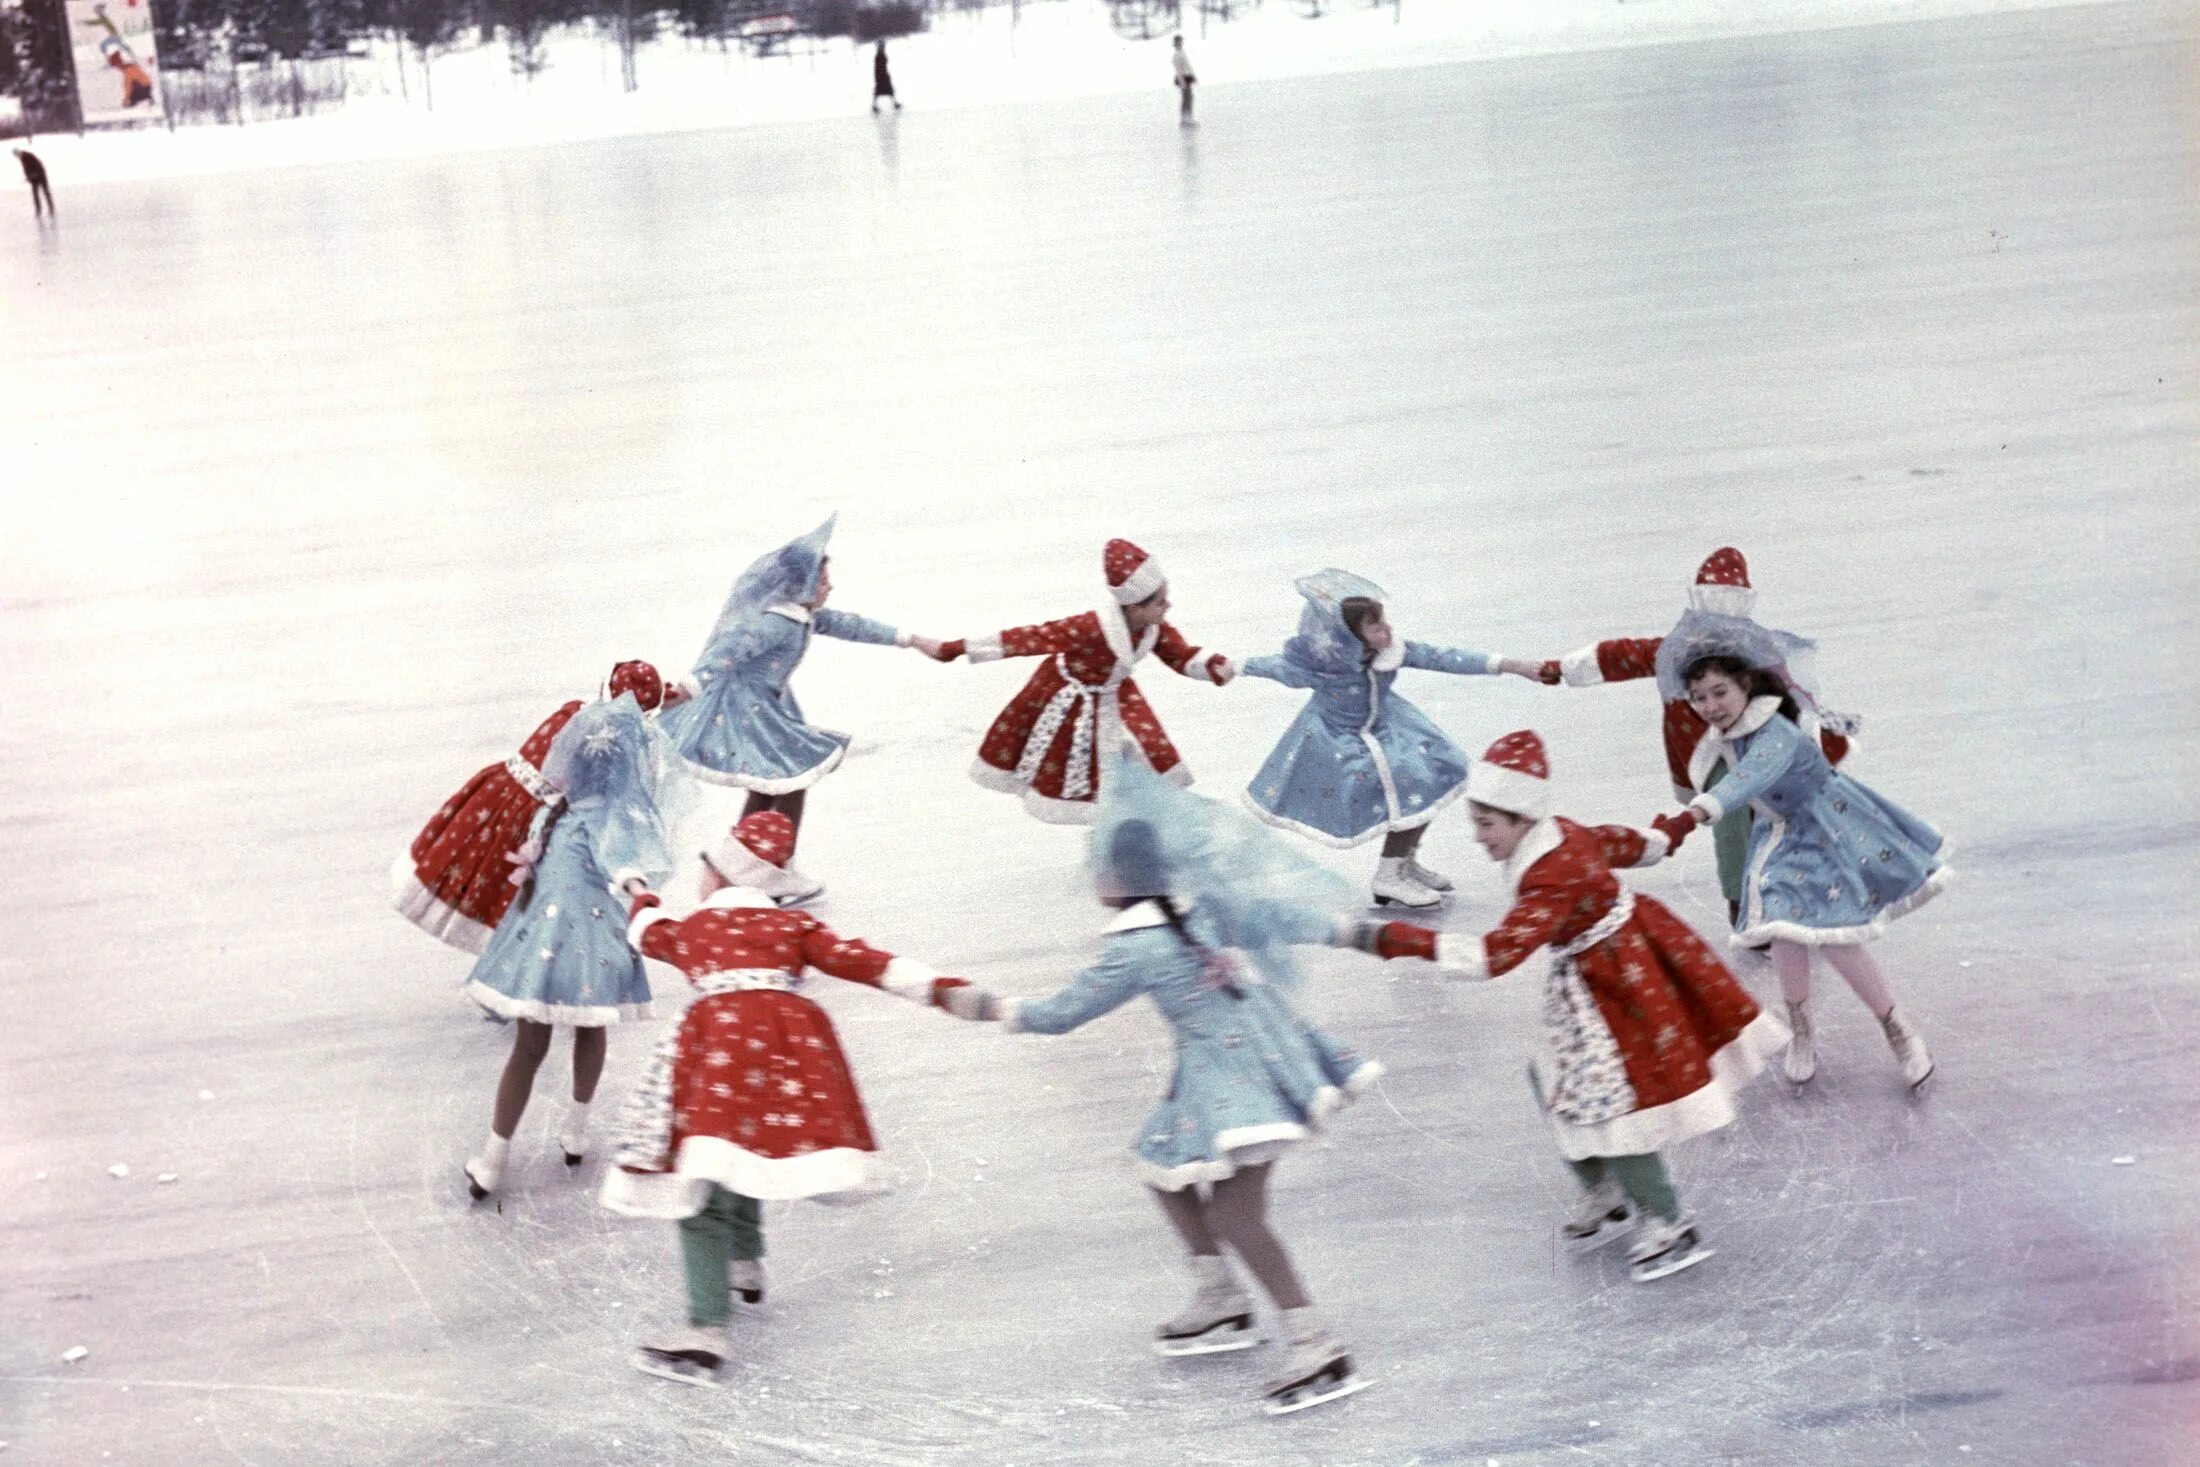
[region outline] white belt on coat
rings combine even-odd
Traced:
[[[563,802],[565,798],[564,792],[544,774],[516,752],[505,760],[505,769],[523,789],[542,804],[554,806]]]
[[[1113,698],[1131,670],[1119,660],[1104,684],[1090,684],[1071,675],[1064,654],[1056,654],[1054,664],[1064,681],[1041,710],[1015,770],[1017,778],[1027,784],[1035,782],[1037,771],[1064,720],[1073,717],[1071,750],[1063,778],[1062,798],[1081,799],[1093,793],[1092,751],[1098,740],[1099,711],[1103,698]]]
[[[1623,888],[1611,909],[1584,933],[1567,943],[1553,948],[1557,958],[1570,961],[1593,947],[1614,937],[1633,918],[1635,905],[1632,893]]]

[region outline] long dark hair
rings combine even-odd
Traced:
[[[1364,662],[1376,656],[1374,649],[1367,645],[1363,629],[1368,623],[1382,619],[1384,612],[1383,603],[1375,598],[1354,595],[1344,598],[1338,603],[1340,616],[1349,631],[1362,642]]]
[[[1713,673],[1725,675],[1739,686],[1748,700],[1769,696],[1780,698],[1779,712],[1792,721],[1800,719],[1800,709],[1784,680],[1775,671],[1752,666],[1738,657],[1728,654],[1710,654],[1693,659],[1684,669],[1683,686],[1690,687],[1701,677]]]

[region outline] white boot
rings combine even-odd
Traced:
[[[1405,858],[1405,872],[1411,879],[1436,892],[1447,893],[1454,889],[1454,884],[1447,876],[1422,865],[1414,854]]]
[[[728,1263],[729,1288],[744,1304],[755,1305],[763,1300],[765,1283],[761,1260],[734,1259]]]
[[[1808,1004],[1806,1000],[1800,1003],[1790,1001],[1787,1006],[1792,1036],[1783,1056],[1782,1073],[1789,1082],[1800,1085],[1814,1078],[1816,1067],[1814,1038]]]
[[[1890,1008],[1889,1012],[1879,1021],[1905,1079],[1914,1091],[1920,1089],[1933,1073],[1934,1063],[1923,1039],[1900,1014],[1898,1009]]]
[[[500,1137],[491,1132],[479,1154],[465,1162],[464,1169],[470,1195],[474,1201],[482,1201],[495,1191],[500,1182],[510,1143],[508,1138]]]
[[[780,907],[797,906],[822,896],[826,887],[822,881],[801,872],[789,865],[780,871],[780,879],[766,891]]]
[[[567,1167],[578,1167],[584,1159],[591,1103],[572,1101],[568,1106],[565,1118],[557,1137]]]
[[[1615,1178],[1607,1174],[1596,1186],[1584,1192],[1574,1213],[1561,1227],[1562,1235],[1571,1246],[1584,1251],[1604,1246],[1622,1236],[1635,1217],[1634,1208]]]
[[[1712,1250],[1703,1246],[1692,1221],[1684,1216],[1666,1221],[1646,1214],[1629,1253],[1632,1277],[1638,1282],[1649,1282],[1693,1266],[1712,1256]]]
[[[728,1352],[726,1332],[723,1327],[690,1326],[682,1330],[670,1331],[656,1341],[643,1345],[637,1352],[633,1363],[642,1372],[687,1384],[716,1387],[719,1383],[718,1372]]]
[[[1156,1328],[1155,1347],[1160,1354],[1172,1356],[1225,1352],[1250,1348],[1260,1342],[1254,1323],[1254,1306],[1219,1255],[1196,1255],[1191,1259],[1196,1291],[1188,1306]]]
[[[1372,895],[1375,906],[1396,905],[1419,909],[1432,908],[1442,903],[1440,894],[1417,881],[1407,871],[1407,857],[1386,857],[1380,859],[1372,885]]]
[[[1283,1340],[1274,1373],[1265,1384],[1266,1408],[1271,1414],[1284,1414],[1359,1390],[1367,1383],[1356,1376],[1347,1347],[1321,1326],[1310,1306],[1282,1311]]]

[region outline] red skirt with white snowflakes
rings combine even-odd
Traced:
[[[392,869],[393,901],[399,911],[429,934],[466,951],[480,954],[517,893],[508,856],[521,849],[542,799],[522,785],[504,761],[481,769],[437,812]]]
[[[1126,740],[1134,744],[1152,769],[1179,784],[1189,784],[1192,777],[1136,682],[1125,676],[1111,686],[1089,684],[1067,675],[1058,656],[1043,662],[990,726],[971,774],[986,787],[1021,795],[1032,814],[1050,823],[1090,823],[1104,761]]]
[[[858,1089],[829,1018],[815,1002],[780,988],[754,987],[710,992],[691,1006],[677,1032],[663,1041],[623,1120],[615,1166],[607,1170],[603,1200],[611,1209],[634,1216],[683,1217],[699,1211],[709,1183],[758,1200],[784,1200],[864,1189],[876,1145]]]

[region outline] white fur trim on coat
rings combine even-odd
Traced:
[[[1548,1115],[1561,1155],[1570,1160],[1648,1153],[1727,1125],[1735,1119],[1735,1093],[1789,1042],[1788,1026],[1768,1010],[1763,1010],[1743,1031],[1710,1058],[1711,1079],[1697,1089],[1667,1104],[1637,1110],[1597,1124],[1573,1124]]]
[[[1772,940],[1787,940],[1806,946],[1847,946],[1876,940],[1892,922],[1932,900],[1955,879],[1954,868],[1944,865],[1932,871],[1916,891],[1880,910],[1868,923],[1836,928],[1813,928],[1789,921],[1759,921],[1736,931],[1728,941],[1736,950],[1745,950]],[[1951,847],[1944,843],[1939,854],[1945,855]]]
[[[539,1000],[525,1000],[512,998],[478,981],[471,981],[463,991],[465,996],[488,1011],[508,1019],[523,1019],[547,1025],[561,1025],[578,1028],[603,1028],[619,1022],[631,1022],[649,1019],[652,1015],[652,1003],[580,1006],[546,1003]]]
[[[662,922],[674,920],[673,915],[660,902],[643,908],[633,916],[628,925],[626,934],[628,943],[637,953],[641,952],[644,936],[649,928]]]
[[[1752,587],[1697,583],[1690,586],[1689,597],[1690,603],[1695,609],[1709,613],[1741,618],[1750,617],[1757,593]]]
[[[1436,939],[1435,963],[1446,976],[1472,981],[1486,980],[1492,976],[1488,965],[1485,938],[1479,934],[1439,933]]]
[[[885,991],[899,997],[921,1003],[930,1003],[933,982],[942,976],[938,971],[924,964],[900,957],[894,957],[889,962],[880,980],[880,986]]]
[[[1672,850],[1671,842],[1664,832],[1655,828],[1630,827],[1645,841],[1645,853],[1641,858],[1632,863],[1633,868],[1643,868],[1657,865],[1670,855]]]
[[[486,947],[494,929],[467,917],[437,897],[418,879],[416,868],[408,852],[397,857],[391,872],[393,904],[398,912],[426,933],[457,948],[479,955]]]
[[[1477,758],[1470,767],[1466,784],[1466,796],[1471,801],[1534,819],[1549,816],[1551,801],[1550,781],[1521,773]]]
[[[975,637],[964,638],[965,659],[973,664],[999,660],[1005,656],[1002,638],[998,632]]]
[[[607,1209],[629,1216],[675,1218],[695,1215],[710,1184],[759,1200],[783,1201],[866,1190],[873,1153],[842,1146],[784,1158],[761,1157],[719,1137],[693,1134],[682,1140],[674,1171],[638,1174],[617,1166],[607,1167],[600,1200]]]
[[[1568,686],[1595,686],[1604,683],[1604,678],[1598,658],[1598,644],[1592,644],[1563,656],[1559,659],[1562,683]]]
[[[1146,600],[1166,584],[1166,577],[1156,558],[1149,554],[1126,578],[1122,584],[1109,587],[1116,604],[1128,606]]]

